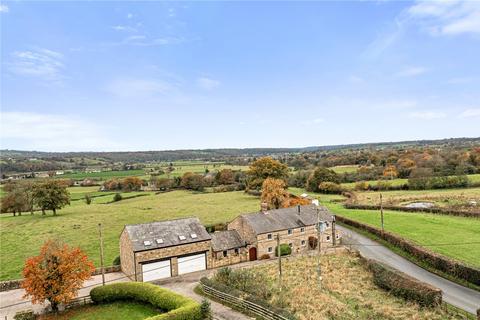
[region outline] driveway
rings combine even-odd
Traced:
[[[49,303],[32,305],[29,300],[23,298],[25,291],[22,289],[17,289],[3,292],[0,292],[0,319],[13,319],[13,316],[19,311],[30,309],[40,313]],[[102,279],[101,275],[97,275],[84,282],[84,288],[80,289],[78,295],[80,297],[89,295],[91,289],[102,284]],[[106,273],[105,276],[106,282],[111,283],[129,281],[122,272]]]
[[[374,259],[384,263],[413,277],[419,280],[434,286],[442,290],[442,296],[443,300],[472,314],[476,314],[476,310],[480,308],[480,292],[467,288],[436,275],[412,263],[406,259],[398,255],[387,248],[372,240],[354,231],[342,226],[336,225],[343,233],[343,242],[351,243],[353,248],[359,251],[364,257]]]

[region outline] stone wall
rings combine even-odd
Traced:
[[[242,216],[239,216],[229,223],[227,227],[227,230],[235,230],[239,233],[243,240],[245,240],[248,244],[252,244],[256,243],[256,234],[249,224],[245,222],[245,221]]]
[[[142,262],[152,261],[171,258],[171,262],[172,270],[171,269],[172,276],[178,276],[178,262],[176,257],[179,256],[203,252],[207,252],[207,265],[207,269],[211,268],[211,259],[208,259],[209,254],[211,245],[211,240],[197,242],[175,246],[138,252],[135,253],[136,269],[136,281],[143,281],[142,272]]]
[[[121,269],[131,280],[135,280],[135,268],[134,255],[132,246],[128,236],[128,232],[124,229],[120,237],[120,255]]]
[[[223,251],[216,252],[212,251],[210,256],[211,260],[211,267],[214,268],[222,267],[248,261],[248,250],[245,248],[238,248],[239,252],[240,253],[236,254],[234,249],[227,250],[227,257],[223,257]]]

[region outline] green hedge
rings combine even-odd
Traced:
[[[133,300],[150,304],[154,307],[166,312],[146,319],[144,320],[202,320],[200,305],[192,299],[182,296],[171,291],[149,283],[131,282],[128,283],[119,283],[111,284],[94,288],[90,293],[91,299],[96,303],[108,303],[120,300]]]
[[[292,250],[291,251],[291,247],[287,244],[280,244],[280,252],[281,256],[290,255]],[[275,256],[279,257],[278,256],[278,246],[276,246],[275,249]]]
[[[377,286],[390,291],[393,295],[401,297],[405,299],[414,301],[423,306],[432,307],[440,305],[442,301],[442,294],[441,290],[413,278],[399,271],[373,260],[366,260],[367,264],[374,276],[374,282]]]

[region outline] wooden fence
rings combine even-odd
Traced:
[[[208,286],[202,283],[202,287],[205,294],[217,300],[225,302],[225,303],[246,311],[267,320],[290,320],[287,318],[279,315],[272,311],[267,308],[261,306],[249,301],[231,295],[215,289]]]

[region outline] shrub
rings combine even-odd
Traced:
[[[123,198],[121,194],[120,193],[116,193],[114,196],[113,201],[116,202],[121,201]]]
[[[440,305],[442,301],[442,295],[441,290],[413,278],[399,271],[373,260],[368,260],[367,263],[374,276],[374,283],[380,287],[389,291],[394,295],[405,299],[414,301],[423,306],[434,307]]]
[[[116,283],[94,288],[90,293],[91,299],[96,303],[108,303],[120,300],[132,300],[150,304],[156,308],[167,312],[150,317],[144,320],[202,320],[201,308],[199,304],[191,299],[175,293],[171,291],[149,283],[131,282],[129,283]]]
[[[370,185],[365,181],[360,181],[355,183],[355,190],[360,191],[365,191],[369,189],[370,187]]]
[[[309,248],[312,249],[316,249],[318,244],[318,239],[316,237],[310,236],[308,239]]]
[[[262,254],[259,258],[259,260],[267,260],[271,258],[269,254]]]
[[[36,315],[34,314],[33,310],[25,310],[27,311],[23,311],[17,312],[13,318],[13,319],[18,320],[34,320],[36,319]]]
[[[327,194],[341,194],[343,191],[343,189],[340,184],[332,182],[323,182],[319,184],[318,189],[319,192]]]
[[[113,261],[113,265],[116,266],[120,265],[121,263],[120,256],[117,256]]]
[[[85,195],[85,203],[88,205],[90,205],[92,201],[92,199],[90,195]]]
[[[291,247],[287,244],[280,244],[280,254],[281,256],[290,255],[292,250],[291,251]],[[279,246],[275,247],[275,256],[278,256],[278,247]]]
[[[306,183],[306,187],[308,191],[318,192],[319,191],[319,187],[322,182],[330,182],[337,183],[341,182],[337,174],[332,170],[323,167],[319,167],[316,169],[310,175]]]
[[[202,299],[201,306],[200,304],[201,315],[202,319],[207,320],[208,320],[212,319],[212,315],[211,306],[210,302],[206,299]]]

